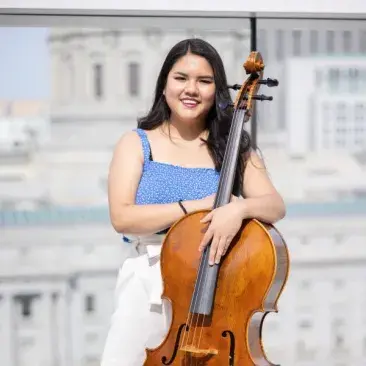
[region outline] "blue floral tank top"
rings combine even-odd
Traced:
[[[138,187],[136,195],[136,204],[161,204],[177,202],[180,200],[194,200],[203,198],[217,192],[219,180],[219,173],[213,168],[196,168],[186,167],[165,163],[155,161],[151,159],[151,154],[150,145],[145,131],[141,129],[135,129],[141,139],[144,159],[142,175]]]

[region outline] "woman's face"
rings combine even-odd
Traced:
[[[170,71],[167,78],[166,86],[164,90],[166,101],[171,111],[171,122],[192,124],[204,121],[208,113],[215,101],[215,88],[214,76],[212,68],[206,59],[200,56],[191,54],[187,54],[179,59],[174,65]]]

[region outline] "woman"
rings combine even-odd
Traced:
[[[109,184],[109,200],[111,221],[116,231],[123,234],[123,238],[135,251],[135,255],[125,261],[119,273],[116,289],[116,305],[102,360],[102,366],[142,366],[145,358],[145,347],[155,347],[161,343],[170,325],[170,309],[161,300],[162,283],[159,265],[159,255],[164,235],[169,227],[186,213],[201,209],[212,209],[231,120],[230,112],[219,109],[219,103],[230,100],[222,59],[211,45],[201,39],[189,39],[180,42],[174,46],[167,56],[158,77],[153,105],[147,116],[139,120],[139,128],[124,135],[117,144],[110,167]],[[219,262],[245,218],[255,218],[272,224],[285,216],[285,207],[282,199],[271,183],[261,160],[255,152],[250,150],[250,138],[246,132],[240,150],[241,161],[237,173],[235,187],[244,199],[233,198],[229,204],[211,211],[202,221],[209,224],[208,228],[198,250],[202,250],[212,238],[209,263]]]

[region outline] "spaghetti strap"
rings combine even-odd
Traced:
[[[150,144],[147,137],[145,130],[139,128],[135,129],[141,140],[143,150],[144,162],[144,166],[149,163],[151,153]]]

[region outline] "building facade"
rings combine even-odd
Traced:
[[[114,291],[117,273],[123,261],[132,251],[110,227],[107,208],[93,209],[40,211],[31,213],[14,212],[10,215],[1,214],[2,243],[0,261],[0,340],[6,346],[0,348],[0,364],[10,366],[50,366],[98,366],[114,305]],[[346,205],[333,203],[321,204],[294,204],[288,206],[288,217],[277,225],[286,240],[290,254],[291,264],[289,280],[279,301],[279,313],[269,315],[265,321],[263,334],[264,346],[270,360],[285,366],[305,366],[365,364],[366,360],[366,319],[363,312],[366,295],[364,288],[366,276],[366,228],[364,224],[366,217],[366,202],[351,202]]]
[[[0,141],[0,219],[1,233],[0,256],[0,345],[0,366],[98,366],[114,305],[113,293],[118,270],[131,250],[112,229],[108,218],[106,183],[113,148],[120,135],[136,126],[136,118],[146,112],[151,103],[157,72],[169,48],[178,40],[194,35],[190,29],[164,32],[158,29],[128,30],[52,29],[49,43],[52,66],[52,91],[48,112],[36,124],[26,113],[17,120],[5,105],[2,119],[7,138]],[[265,76],[280,79],[280,87],[267,93],[276,97],[273,103],[258,104],[259,139],[263,141],[263,153],[271,177],[288,204],[288,216],[277,225],[287,241],[291,258],[291,270],[288,284],[279,302],[279,313],[268,316],[264,328],[264,346],[271,361],[286,366],[331,366],[360,365],[366,363],[366,319],[362,312],[366,297],[363,284],[366,278],[365,224],[366,212],[366,169],[361,157],[354,154],[362,152],[365,121],[362,77],[365,67],[362,57],[322,57],[321,53],[350,52],[365,54],[365,31],[358,26],[333,29],[326,24],[318,25],[316,30],[301,22],[273,23],[269,20],[259,24],[259,47],[267,65]],[[241,83],[246,76],[241,66],[249,54],[249,30],[193,32],[209,40],[222,55],[230,83]],[[341,86],[344,81],[355,82],[346,90]],[[345,79],[344,71],[358,77]],[[339,83],[339,89],[332,88],[333,83]]]
[[[286,135],[288,143],[288,153],[292,155],[304,155],[310,152],[322,153],[326,151],[343,151],[351,153],[359,153],[366,150],[366,56],[351,56],[315,57],[310,58],[288,59],[286,63],[287,76],[286,74],[285,94],[287,102],[285,112],[288,122],[288,126]]]

